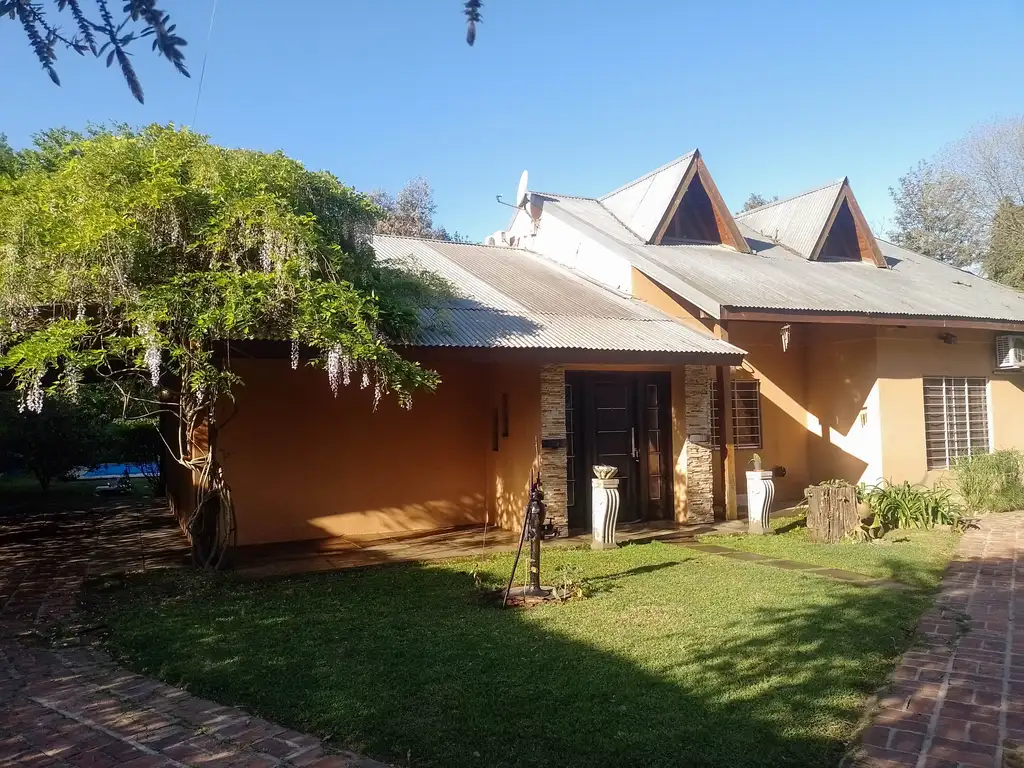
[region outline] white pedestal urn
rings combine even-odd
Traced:
[[[748,518],[748,533],[753,534],[763,534],[771,532],[769,526],[771,506],[774,499],[775,491],[772,471],[746,471]]]
[[[619,479],[615,477],[618,471],[615,466],[597,465],[592,468],[596,476],[592,481],[592,549],[599,549],[616,547],[615,532],[620,503]]]

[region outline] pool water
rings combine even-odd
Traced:
[[[79,479],[98,479],[115,478],[123,476],[126,467],[128,468],[130,477],[143,477],[144,474],[140,465],[133,464],[113,463],[109,463],[100,465],[93,469],[84,472],[79,475]],[[146,472],[152,475],[156,473],[158,469],[156,465],[141,465],[146,467]]]

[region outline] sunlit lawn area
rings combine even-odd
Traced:
[[[423,564],[402,564],[258,582],[179,571],[158,573],[131,582],[127,591],[101,595],[100,608],[111,630],[109,644],[131,666],[225,704],[238,704],[282,724],[333,738],[333,743],[405,766],[835,766],[865,702],[913,639],[913,628],[932,596],[930,591],[868,588],[704,554],[675,545],[656,543],[600,552],[546,549],[542,569],[549,581],[566,566],[586,580],[588,598],[525,610],[502,610],[480,599],[474,575],[490,587],[506,579],[512,556]],[[779,554],[930,584],[953,546],[950,533],[939,531],[911,537],[911,542],[823,552],[793,535],[753,544],[747,538],[730,542],[745,548],[781,547]]]
[[[916,529],[892,531],[882,538],[868,543],[851,541],[828,546],[810,542],[803,517],[790,517],[771,521],[776,535],[761,536],[735,535],[711,535],[701,537],[701,542],[719,545],[779,558],[801,561],[823,566],[848,570],[879,578],[890,579],[920,586],[936,586],[944,568],[954,552],[959,536],[942,529],[932,531]]]

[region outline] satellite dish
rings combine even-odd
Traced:
[[[528,173],[525,169],[522,173],[517,190],[516,203],[516,207],[523,207],[527,199],[528,193]]]

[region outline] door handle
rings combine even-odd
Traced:
[[[637,449],[636,436],[636,428],[631,426],[631,447],[632,457],[635,461],[639,461],[639,454]]]

